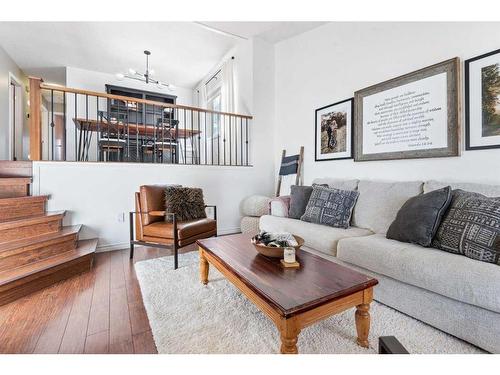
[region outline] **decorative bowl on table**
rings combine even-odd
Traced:
[[[287,247],[291,247],[295,248],[296,254],[297,256],[300,252],[300,247],[304,245],[304,239],[296,235],[292,235],[297,243],[297,245],[291,246],[286,245],[284,246],[278,246],[274,245],[270,246],[260,242],[259,243],[255,235],[251,240],[251,241],[255,248],[258,253],[268,257],[275,258],[284,258],[284,249]]]

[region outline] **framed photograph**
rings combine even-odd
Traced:
[[[351,159],[353,151],[353,126],[354,104],[354,99],[350,98],[315,110],[315,161]]]
[[[465,94],[466,150],[500,148],[500,49],[486,54],[469,59],[465,61]]]
[[[355,103],[356,107],[354,131],[355,139],[355,161],[362,161],[419,158],[459,156],[460,152],[459,142],[460,126],[460,101],[459,58],[454,58],[355,92]]]

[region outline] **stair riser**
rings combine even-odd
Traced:
[[[36,215],[40,215],[44,214],[45,210],[45,201],[35,201],[31,202],[27,202],[23,202],[15,203],[8,204],[0,202],[0,220],[7,220]]]
[[[68,236],[58,239],[35,244],[28,247],[24,247],[0,253],[0,271],[7,270],[45,259],[75,249],[77,245],[77,235],[71,235],[73,236]]]
[[[53,268],[31,275],[0,287],[0,306],[8,303],[51,285],[57,282],[87,271],[91,269],[93,261],[94,255],[93,253]]]
[[[23,238],[29,238],[45,234],[54,233],[59,231],[62,225],[62,218],[55,218],[55,219],[38,223],[6,229],[0,230],[0,243],[12,241]]]
[[[0,176],[10,176],[23,177],[27,176],[32,177],[32,161],[0,161]]]
[[[29,185],[23,184],[19,185],[6,185],[0,186],[0,198],[6,198],[21,197],[28,196],[29,194]]]

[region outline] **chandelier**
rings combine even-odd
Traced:
[[[151,51],[145,50],[144,53],[146,56],[146,68],[145,73],[141,73],[134,69],[133,68],[129,68],[127,73],[117,73],[116,75],[117,79],[121,81],[126,78],[136,80],[143,82],[147,84],[154,84],[160,89],[167,88],[171,91],[175,90],[175,86],[169,83],[165,83],[158,80],[152,78],[152,75],[154,75],[154,70],[149,68],[149,56],[151,55]]]

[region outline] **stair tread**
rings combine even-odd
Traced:
[[[87,240],[80,240],[76,249],[33,263],[28,264],[24,266],[17,267],[13,269],[0,272],[0,286],[4,285],[23,278],[52,268],[85,256],[95,252],[98,239],[91,239]]]
[[[39,243],[66,236],[79,233],[81,229],[82,225],[80,223],[79,225],[67,226],[62,227],[60,231],[55,233],[44,234],[39,236],[25,238],[18,240],[4,243],[0,243],[0,252],[7,251],[19,248],[24,247],[37,243]]]
[[[38,196],[28,196],[16,197],[0,198],[0,205],[6,205],[16,203],[23,203],[35,201],[35,202],[42,201],[46,201],[50,198],[49,197],[48,195],[42,195]]]
[[[10,176],[0,176],[0,186],[5,185],[16,185],[29,184],[32,182],[32,178],[30,177]]]
[[[49,218],[60,216],[64,216],[66,211],[62,210],[63,211],[52,211],[46,212],[41,215],[33,215],[22,217],[12,219],[0,220],[0,230],[9,227],[15,227],[21,224],[28,224],[41,222],[45,221]]]

